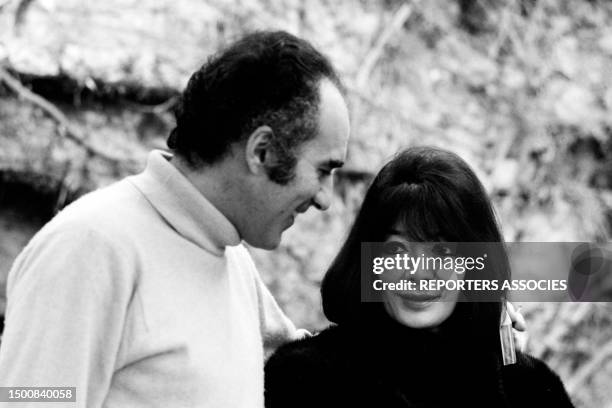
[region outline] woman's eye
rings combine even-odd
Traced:
[[[454,252],[451,246],[443,244],[435,244],[432,249],[432,252],[437,255],[444,256],[449,256],[454,254]]]
[[[383,246],[383,250],[385,254],[399,254],[405,253],[409,252],[405,245],[400,242],[396,241],[389,241],[391,242],[386,242]]]

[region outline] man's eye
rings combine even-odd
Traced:
[[[386,242],[383,246],[383,252],[386,254],[398,254],[407,253],[408,251],[405,245],[404,246],[401,242],[395,241],[389,241],[391,242]]]
[[[332,174],[332,170],[330,169],[320,169],[318,170],[319,176],[324,177],[330,176]]]

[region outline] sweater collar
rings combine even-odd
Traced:
[[[206,199],[184,175],[169,162],[171,154],[158,150],[154,150],[149,154],[145,170],[138,175],[128,178],[172,228],[185,238],[200,247],[217,255],[223,255],[226,246],[234,246],[239,244],[241,240],[237,230],[229,220],[211,203]]]

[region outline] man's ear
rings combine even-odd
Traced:
[[[272,159],[271,141],[273,136],[273,130],[268,126],[260,126],[251,133],[246,142],[245,151],[245,157],[248,168],[254,174],[261,174],[265,173],[266,165],[270,163]]]

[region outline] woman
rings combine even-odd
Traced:
[[[385,242],[385,252],[391,255],[405,251],[436,247],[425,243],[438,242],[436,250],[445,257],[454,255],[451,242],[477,242],[504,243],[491,204],[480,182],[466,163],[453,153],[428,147],[406,149],[384,167],[373,181],[347,240],[322,281],[322,298],[325,315],[335,325],[315,336],[283,346],[268,360],[266,367],[266,407],[340,407],[359,406],[382,407],[573,407],[559,379],[542,361],[517,352],[515,364],[503,365],[500,343],[500,324],[504,315],[505,293],[490,291],[488,302],[458,302],[459,296],[468,301],[474,293],[432,289],[413,292],[383,291],[379,302],[362,302],[361,242]],[[509,269],[504,250],[495,265],[482,271],[468,271],[455,279],[509,279]],[[433,280],[440,271],[419,271],[413,275],[406,275],[411,281]],[[380,276],[387,280],[398,280],[397,270]],[[502,248],[501,243],[491,248]]]

